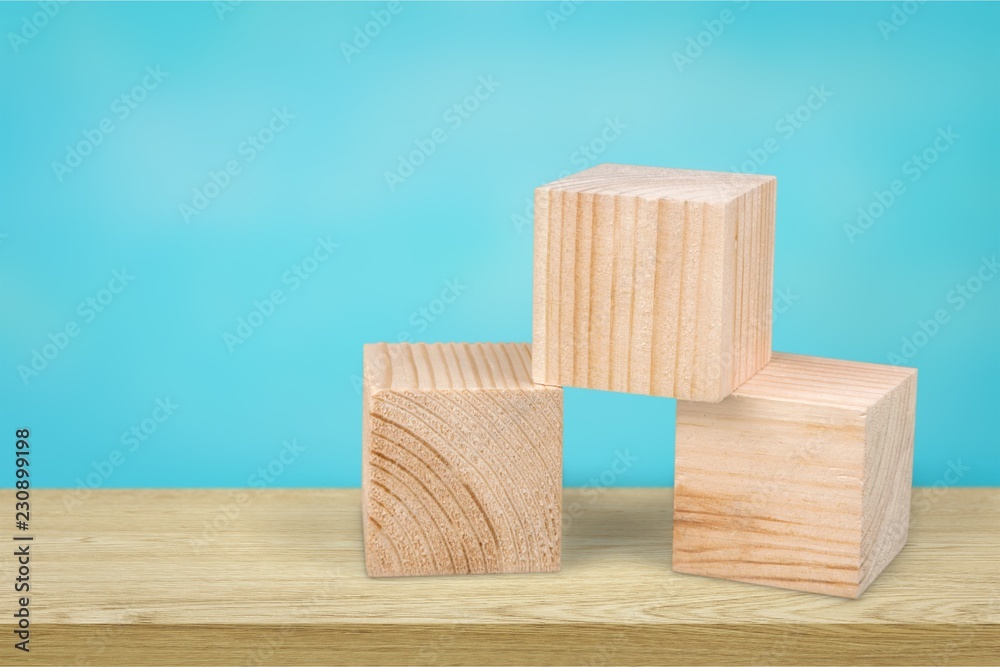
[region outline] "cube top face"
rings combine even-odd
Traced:
[[[362,473],[363,516],[366,567],[369,576],[441,575],[445,574],[550,572],[559,570],[561,542],[562,436],[562,389],[531,384],[529,377],[530,351],[528,344],[376,345],[365,346]]]
[[[916,369],[775,352],[767,365],[733,392],[735,396],[808,404],[838,408],[864,410],[873,407],[901,384],[916,373]]]
[[[673,566],[676,571],[853,598],[860,595],[905,544],[909,517],[916,383],[916,371],[910,369],[774,353],[773,361],[723,402],[712,404],[678,401],[677,416]]]
[[[720,401],[770,360],[774,224],[776,180],[772,177],[611,165],[603,165],[536,189],[533,324],[533,376],[534,382],[714,402]]]
[[[775,182],[774,176],[613,164],[602,164],[546,185],[542,189],[598,195],[634,197],[647,200],[666,200],[710,204],[725,204],[732,203],[756,189]]]
[[[401,343],[397,344],[377,343],[364,346],[365,377],[372,391],[389,390],[518,389],[545,390],[533,384],[531,377],[531,346],[526,343]]]

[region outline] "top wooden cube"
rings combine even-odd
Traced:
[[[772,284],[776,178],[768,176],[604,164],[538,188],[535,194],[535,240],[533,330],[533,378],[536,383],[608,390],[718,403],[769,361],[771,352]]]

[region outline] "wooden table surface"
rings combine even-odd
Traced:
[[[31,513],[30,654],[13,649],[15,559],[10,548],[2,559],[2,664],[102,665],[381,664],[716,664],[887,664],[988,665],[1000,660],[1000,490],[970,489],[915,489],[909,544],[861,599],[855,601],[677,574],[670,571],[671,491],[667,489],[565,490],[564,511],[577,505],[565,528],[561,573],[369,580],[364,572],[358,490],[251,490],[101,490],[67,509],[74,496],[64,490],[33,491]]]

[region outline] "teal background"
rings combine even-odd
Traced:
[[[0,5],[0,314],[0,432],[13,444],[15,427],[31,428],[33,483],[50,487],[354,486],[359,485],[361,344],[381,340],[529,340],[531,331],[532,188],[601,161],[775,174],[779,181],[774,346],[778,350],[919,367],[915,478],[917,484],[1000,484],[1000,282],[988,262],[1000,252],[1000,8],[995,4],[406,4],[365,46],[345,55],[344,48],[386,4],[64,4],[34,32],[24,23],[48,4]],[[565,484],[670,485],[673,477],[673,400],[568,389],[565,406]],[[202,212],[185,221],[179,208],[232,160],[240,170]],[[384,175],[438,128],[445,141],[393,190]],[[114,129],[61,180],[52,166],[106,118]],[[241,344],[225,337],[276,289],[284,300]],[[71,322],[79,329],[35,376],[22,371]],[[896,179],[903,189],[862,234],[850,234],[860,207],[875,210]],[[289,272],[313,253],[319,236],[338,245],[305,281]],[[294,115],[261,151],[242,143],[268,126],[275,108]],[[459,125],[450,107],[475,93],[481,77],[496,82]],[[123,268],[130,280],[121,293],[101,292]],[[699,35],[704,47],[688,64],[676,60]],[[622,474],[612,471],[618,451],[635,460]],[[458,284],[453,303],[437,302],[448,281]],[[131,93],[157,65],[166,75]],[[911,160],[925,151],[935,160],[923,170]],[[85,300],[112,298],[98,313]]]

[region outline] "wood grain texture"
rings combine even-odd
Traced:
[[[559,569],[561,525],[562,389],[531,383],[529,344],[383,344],[365,345],[363,448],[363,505],[367,568],[370,576],[551,572]]]
[[[765,176],[603,164],[535,190],[535,240],[533,318],[533,379],[540,383],[718,402],[767,363],[771,352],[772,284],[776,179]]]
[[[622,664],[707,665],[988,665],[1000,654],[1000,490],[915,489],[909,543],[860,600],[850,600],[672,573],[670,489],[617,489],[565,491],[565,506],[582,506],[565,530],[561,573],[373,579],[365,576],[359,490],[246,489],[242,490],[100,490],[74,505],[71,491],[39,490],[32,495],[31,653],[13,650],[13,593],[6,598],[0,620],[0,665],[29,665],[513,665]],[[14,576],[13,548],[0,555],[0,580],[8,587]]]
[[[678,402],[677,415],[673,565],[677,571],[854,598],[860,596],[906,543],[909,520],[917,372],[913,369],[775,353],[770,363],[720,404]]]

